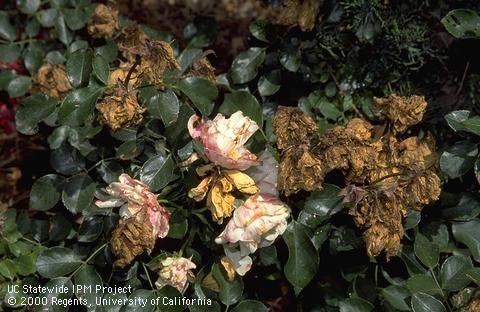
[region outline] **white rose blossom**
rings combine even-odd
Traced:
[[[187,288],[189,282],[193,281],[195,276],[191,270],[196,268],[196,265],[189,259],[176,256],[172,256],[174,257],[169,257],[161,261],[162,268],[160,270],[158,279],[155,284],[159,289],[167,285],[173,286],[183,294]]]

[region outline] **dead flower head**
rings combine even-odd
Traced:
[[[62,99],[68,92],[72,90],[72,87],[67,77],[66,72],[65,65],[61,64],[44,63],[40,68],[34,81],[34,89],[38,89],[38,91],[47,95],[58,99]]]
[[[202,77],[214,83],[216,82],[215,69],[211,64],[205,54],[200,57],[195,59],[192,64],[191,70],[189,71],[189,75],[195,76],[198,77]]]
[[[110,95],[105,96],[101,101],[97,103],[96,107],[99,112],[99,118],[102,122],[110,127],[114,131],[122,128],[137,125],[144,119],[142,115],[146,109],[140,106],[137,100],[136,92],[130,90],[130,92],[119,87]]]
[[[125,25],[121,30],[119,36],[116,41],[118,45],[119,50],[121,51],[123,56],[127,61],[131,63],[135,62],[136,54],[131,51],[137,47],[142,47],[146,43],[148,36],[142,31],[137,23],[132,21],[127,21]]]
[[[111,245],[113,254],[118,258],[114,263],[114,267],[122,268],[131,263],[136,257],[144,252],[150,253],[155,244],[155,238],[152,234],[152,229],[150,224],[138,221],[134,218],[129,218],[127,219],[121,219],[119,223],[112,233]]]
[[[87,28],[88,33],[95,38],[103,38],[107,39],[112,38],[117,31],[119,31],[118,10],[106,5],[102,4],[98,4],[95,9],[94,13],[89,22]]]
[[[290,26],[298,25],[302,31],[311,31],[315,25],[320,8],[320,1],[316,0],[283,0],[280,8],[273,10],[270,20],[275,24]]]
[[[381,111],[393,124],[394,129],[399,132],[404,132],[407,128],[420,122],[423,117],[427,104],[424,97],[416,95],[408,97],[399,96],[391,93],[387,98],[378,98],[374,97],[374,101],[375,107]]]
[[[129,72],[134,65],[135,64],[127,63],[121,63],[119,67],[111,72],[109,78],[109,85],[118,85],[118,83],[125,83]],[[139,74],[138,69],[134,69],[129,79],[128,84],[128,88],[129,90],[133,89],[138,85],[139,81]]]
[[[257,124],[248,117],[244,116],[242,112],[238,111],[230,116],[230,118],[226,118],[220,113],[212,120],[205,121],[196,115],[191,116],[188,123],[188,127],[191,137],[202,143],[207,158],[213,163],[224,168],[229,169],[244,170],[259,163],[256,156],[246,149],[244,145],[247,141],[259,128]]]

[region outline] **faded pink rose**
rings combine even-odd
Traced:
[[[260,166],[252,167],[246,170],[245,173],[249,175],[255,182],[261,194],[270,194],[278,197],[277,179],[278,175],[279,165],[277,161],[270,151],[266,149],[259,154],[259,159],[262,163]]]
[[[215,164],[228,169],[244,170],[252,166],[260,164],[256,156],[243,146],[247,141],[259,128],[257,124],[248,117],[244,116],[242,112],[238,111],[230,116],[230,118],[226,118],[220,113],[212,120],[205,121],[196,115],[191,116],[188,123],[188,128],[191,136],[202,143],[205,151],[206,157]]]
[[[183,294],[187,288],[189,282],[193,281],[195,276],[191,270],[196,268],[196,265],[189,259],[181,257],[173,256],[175,257],[169,257],[161,261],[162,268],[159,272],[159,277],[155,284],[158,288],[162,288],[166,285],[170,285],[174,287],[178,290]]]
[[[94,203],[99,207],[121,207],[119,213],[122,218],[129,218],[134,217],[138,219],[137,221],[142,222],[148,221],[152,227],[154,236],[162,238],[168,234],[169,228],[169,222],[170,214],[165,208],[158,203],[156,195],[149,191],[149,186],[138,180],[132,178],[127,174],[121,174],[119,178],[119,182],[113,182],[106,188],[106,192],[113,197],[106,200],[98,200]]]
[[[259,194],[250,197],[245,201],[243,205],[235,210],[232,218],[228,223],[225,229],[214,241],[218,244],[223,244],[226,255],[234,266],[237,273],[242,276],[249,271],[252,264],[252,259],[248,256],[259,248],[270,246],[279,235],[283,234],[287,226],[287,220],[290,215],[290,208],[278,198],[270,194]]]

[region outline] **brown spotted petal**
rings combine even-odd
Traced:
[[[208,192],[211,183],[213,178],[213,176],[207,176],[199,183],[197,187],[190,189],[188,193],[188,196],[198,202],[203,200]]]
[[[113,254],[118,258],[114,263],[114,267],[123,268],[134,260],[135,257],[145,252],[150,253],[154,247],[155,241],[155,236],[153,235],[151,226],[147,223],[143,223],[138,221],[133,218],[122,219],[112,233],[111,245]]]
[[[113,37],[120,28],[118,18],[118,10],[103,4],[98,4],[95,9],[94,13],[89,22],[87,28],[88,33],[95,38],[101,38],[108,39]]]

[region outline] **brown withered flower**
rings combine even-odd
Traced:
[[[201,57],[194,59],[191,69],[189,72],[189,75],[198,77],[202,77],[214,83],[216,82],[215,69],[211,64],[206,56],[210,51],[205,52]],[[213,53],[213,51],[210,52]]]
[[[142,114],[147,110],[139,105],[135,91],[128,91],[120,87],[116,88],[113,93],[113,94],[105,96],[101,101],[97,103],[96,107],[99,112],[99,118],[101,122],[109,126],[114,131],[122,128],[137,125],[143,120]]]
[[[380,98],[374,97],[374,106],[392,122],[395,130],[399,132],[404,132],[407,128],[420,122],[427,106],[427,102],[423,96],[414,95],[409,97],[405,97],[392,94],[385,98]]]
[[[470,312],[479,312],[480,310],[480,298],[473,298],[470,302],[467,308],[467,311]]]
[[[279,166],[278,181],[278,189],[284,192],[287,196],[302,190],[312,191],[320,188],[323,181],[323,167],[321,159],[311,152],[312,142],[318,139],[318,127],[311,117],[302,112],[299,108],[279,106],[277,111],[273,119],[273,124],[277,140],[277,147],[282,151],[283,156]]]
[[[298,25],[302,31],[311,31],[315,25],[316,20],[320,10],[320,1],[316,0],[283,0],[281,6],[281,7],[273,11],[273,13],[270,19],[272,23],[281,25],[290,26]]]
[[[136,58],[136,54],[131,50],[135,50],[135,48],[144,46],[147,40],[148,36],[142,31],[137,23],[133,21],[127,21],[124,27],[123,26],[118,37],[116,40],[118,47],[121,52],[123,56],[127,61],[127,62],[134,63]]]
[[[135,220],[135,218],[129,218],[127,219],[121,219],[119,223],[112,233],[111,245],[113,254],[118,258],[114,263],[113,266],[117,268],[123,268],[134,260],[135,257],[145,252],[150,253],[155,244],[155,237],[152,233],[152,227],[147,223],[142,223]]]
[[[112,38],[115,34],[120,29],[119,25],[118,16],[119,13],[117,9],[107,6],[103,4],[98,4],[95,9],[94,13],[88,23],[87,28],[88,33],[94,38],[103,38],[107,39]]]
[[[127,63],[121,63],[120,66],[111,72],[109,78],[109,85],[116,85],[125,83],[127,78],[128,74],[134,65],[135,64]],[[138,86],[139,80],[139,75],[137,67],[133,68],[133,69],[132,73],[129,78],[128,85],[128,89],[133,89]]]
[[[59,64],[45,63],[40,67],[34,80],[33,92],[38,91],[47,95],[58,99],[62,99],[68,92],[72,90],[72,87],[67,77],[65,65]]]

